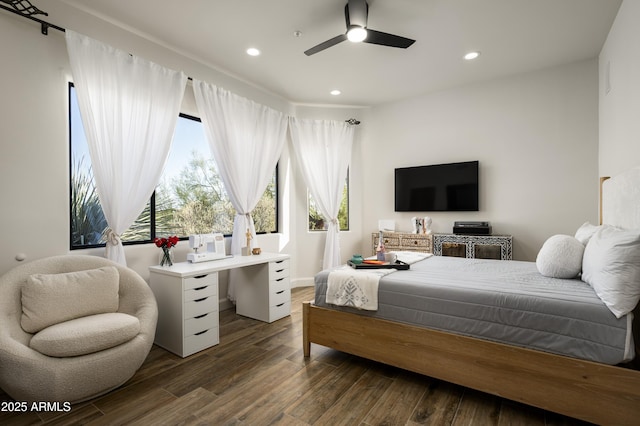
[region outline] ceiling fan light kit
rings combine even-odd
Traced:
[[[367,30],[364,28],[356,26],[354,26],[348,30],[347,35],[348,40],[355,43],[359,42],[363,42],[366,39],[367,35]]]
[[[413,44],[415,40],[400,36],[374,30],[367,28],[368,10],[369,7],[366,0],[349,0],[345,8],[345,17],[347,32],[339,35],[319,44],[304,52],[308,56],[315,54],[348,39],[353,42],[361,42],[399,48],[407,48]]]

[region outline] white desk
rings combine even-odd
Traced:
[[[158,324],[156,329],[155,344],[184,357],[219,343],[218,271],[233,270],[229,277],[234,281],[236,292],[236,312],[241,315],[267,322],[271,322],[290,315],[291,303],[289,272],[289,256],[284,254],[263,253],[259,255],[233,257],[194,264],[186,262],[175,263],[170,267],[150,266],[150,285],[158,304]]]

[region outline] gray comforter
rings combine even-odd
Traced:
[[[534,262],[483,260],[434,256],[411,265],[411,270],[394,272],[380,279],[377,311],[361,311],[352,308],[329,306],[333,308],[500,342],[608,364],[617,364],[631,359],[635,356],[631,330],[632,314],[618,320],[601,301],[589,285],[577,279],[572,280],[547,278],[539,274]],[[319,273],[315,279],[315,305],[326,306],[326,294],[328,270]]]

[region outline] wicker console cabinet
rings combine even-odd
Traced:
[[[383,242],[387,251],[412,251],[429,253],[433,253],[433,240],[431,234],[419,234],[395,232],[383,232]],[[372,254],[375,255],[379,237],[379,233],[372,233]]]

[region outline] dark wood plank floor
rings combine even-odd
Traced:
[[[305,360],[302,354],[301,329],[301,301],[313,299],[313,288],[293,289],[292,317],[268,324],[238,316],[231,310],[221,312],[221,344],[184,359],[155,346],[143,366],[133,378],[122,387],[104,396],[75,406],[67,413],[37,413],[15,414],[0,412],[0,425],[242,425],[419,425],[581,425],[585,423],[465,388],[314,345],[310,359]],[[8,400],[7,396],[0,392],[0,400]]]

